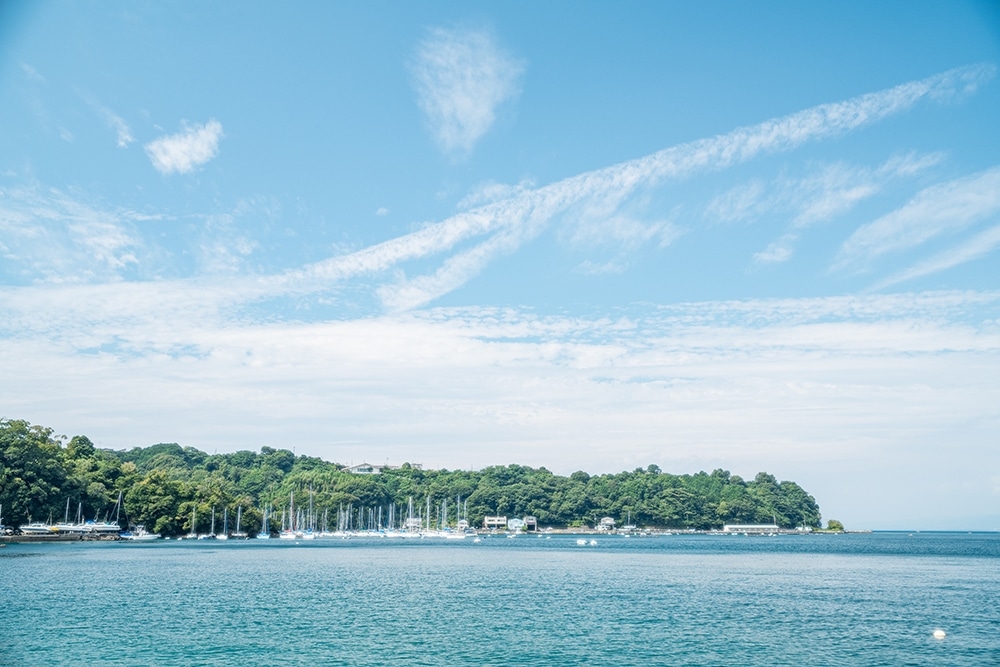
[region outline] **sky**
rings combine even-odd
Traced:
[[[420,463],[429,468],[465,469],[513,463],[597,474],[655,465],[677,474],[722,468],[750,479],[760,470],[798,483],[817,499],[824,517],[869,529],[1000,529],[1000,7],[990,2],[441,3],[9,1],[0,3],[0,418],[24,419],[116,450],[170,441],[214,453],[278,446],[339,463]]]

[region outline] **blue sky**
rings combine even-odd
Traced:
[[[516,462],[568,472],[614,472],[654,463],[677,474],[721,467],[749,478],[761,469],[798,482],[817,497],[825,517],[868,528],[1000,528],[1000,130],[1000,11],[992,3],[570,3],[436,4],[67,2],[0,4],[0,412],[118,448],[172,441],[215,452],[275,445],[341,462],[419,461],[430,467],[463,468]]]

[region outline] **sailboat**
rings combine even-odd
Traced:
[[[215,509],[213,506],[212,510],[211,525],[211,529],[209,534],[204,534],[196,536],[198,540],[213,540],[217,538],[215,531]]]
[[[269,506],[265,506],[263,510],[263,515],[262,528],[260,532],[256,535],[256,539],[270,539],[269,522]]]
[[[294,493],[293,490],[290,494],[290,500],[288,518],[288,527],[285,528],[283,518],[283,529],[279,536],[280,539],[290,539],[294,540],[296,537],[294,511]]]
[[[64,521],[53,526],[52,529],[62,533],[73,533],[77,534],[89,532],[82,518],[82,502],[78,503],[78,510],[75,524],[70,522],[68,516],[70,500],[68,497],[65,510]]]
[[[104,521],[89,521],[85,523],[86,531],[101,536],[114,536],[120,533],[121,529],[119,524],[120,514],[123,496],[123,492],[120,491],[115,506],[116,513],[114,522],[107,522],[107,515]]]
[[[309,508],[306,520],[306,526],[304,530],[300,530],[297,536],[309,540],[315,539],[316,535],[314,528],[313,505],[313,492],[310,487]]]
[[[191,520],[190,531],[183,539],[187,539],[194,540],[199,539],[196,530],[196,506],[192,508],[192,516]]]
[[[223,533],[215,537],[220,540],[229,540],[228,525],[228,507],[224,507],[224,526]]]
[[[231,534],[232,539],[248,539],[248,534],[241,531],[241,520],[242,506],[240,505],[237,512],[236,528],[235,532]]]

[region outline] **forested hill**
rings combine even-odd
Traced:
[[[677,475],[663,472],[655,465],[616,474],[590,475],[579,470],[566,478],[544,469],[518,465],[494,466],[475,471],[421,470],[407,465],[372,476],[344,472],[341,465],[264,446],[259,453],[248,451],[210,455],[191,447],[168,443],[122,451],[97,449],[87,436],[53,436],[54,430],[20,420],[0,419],[0,500],[5,525],[18,525],[33,520],[61,519],[68,499],[74,513],[81,502],[85,518],[105,518],[123,492],[125,519],[167,536],[188,533],[193,512],[203,531],[214,507],[218,516],[227,507],[231,517],[242,506],[243,528],[252,533],[261,528],[261,508],[269,504],[278,512],[288,505],[291,492],[304,503],[309,496],[318,515],[329,509],[332,516],[347,508],[360,518],[375,516],[376,508],[406,508],[410,499],[421,508],[428,497],[435,513],[442,500],[463,499],[471,526],[481,525],[484,515],[536,516],[540,526],[591,526],[604,516],[646,527],[710,529],[729,523],[777,523],[783,527],[820,526],[820,511],[813,497],[796,484],[762,472],[749,482],[724,470]]]

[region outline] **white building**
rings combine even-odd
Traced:
[[[365,462],[358,464],[341,468],[342,471],[354,474],[379,474],[385,470],[399,470],[403,466],[384,464],[372,464]],[[416,470],[422,470],[422,464],[414,464],[410,463],[410,468]]]
[[[354,474],[366,474],[364,475],[380,474],[382,470],[389,467],[386,465],[370,464],[366,462],[343,468],[342,471]]]
[[[725,524],[723,528],[723,532],[729,533],[762,534],[775,533],[781,530],[776,524]]]

